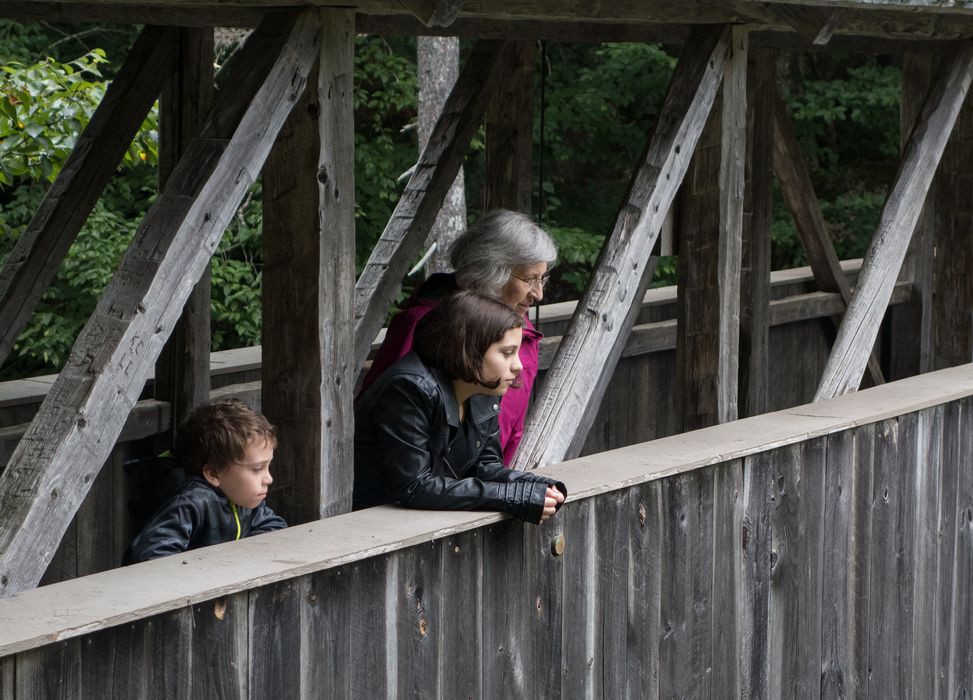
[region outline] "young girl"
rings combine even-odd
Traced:
[[[354,502],[355,509],[396,501],[413,508],[505,511],[528,522],[540,522],[552,516],[563,501],[567,490],[561,482],[535,473],[505,469],[500,448],[498,420],[500,398],[516,380],[522,368],[518,355],[522,333],[522,319],[504,303],[464,290],[445,299],[417,324],[413,350],[391,366],[359,399],[356,409]]]

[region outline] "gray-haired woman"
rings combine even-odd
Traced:
[[[531,325],[527,315],[530,306],[543,299],[543,289],[557,257],[557,247],[552,238],[526,215],[507,210],[493,210],[486,213],[453,244],[450,257],[455,273],[431,275],[416,291],[390,323],[384,341],[363,381],[362,393],[392,364],[411,350],[415,325],[446,296],[460,289],[471,290],[502,301],[524,319],[523,338],[519,353],[523,368],[518,381],[503,397],[500,414],[501,445],[505,464],[510,464],[520,442],[530,395],[538,368],[539,341],[544,336]]]

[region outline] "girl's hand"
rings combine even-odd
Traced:
[[[557,505],[564,502],[564,495],[557,489],[551,486],[546,489],[544,510],[541,519],[541,523],[553,516],[555,513]]]

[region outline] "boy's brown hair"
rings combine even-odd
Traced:
[[[202,476],[203,467],[207,465],[218,473],[244,458],[248,446],[254,442],[268,442],[276,449],[277,443],[275,427],[261,414],[237,399],[229,399],[204,404],[193,410],[180,428],[178,434],[177,452],[180,462],[187,473]]]
[[[474,292],[462,291],[449,296],[419,321],[415,331],[413,348],[425,364],[441,367],[451,379],[457,379],[474,384],[496,388],[500,382],[485,382],[480,374],[485,353],[492,344],[502,339],[506,331],[524,326],[522,319],[504,303]]]

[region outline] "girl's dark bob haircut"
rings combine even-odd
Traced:
[[[426,365],[440,367],[449,378],[496,389],[500,382],[485,382],[480,374],[484,356],[490,345],[500,340],[508,330],[523,327],[523,320],[504,303],[474,292],[461,291],[447,297],[417,324],[412,348]]]

